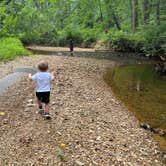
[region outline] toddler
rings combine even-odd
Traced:
[[[40,114],[41,112],[46,119],[52,118],[51,117],[49,111],[50,94],[51,81],[54,80],[54,74],[48,72],[48,63],[43,61],[38,64],[38,68],[39,72],[38,72],[32,76],[30,73],[28,77],[30,81],[36,81],[37,86],[36,90],[36,94],[38,106],[40,110]],[[41,104],[44,104],[44,112],[43,109],[43,105]]]

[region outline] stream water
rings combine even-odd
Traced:
[[[33,74],[37,72],[38,71],[34,68],[30,67],[26,66],[28,67],[16,68],[14,72],[15,73],[12,73],[1,79],[0,80],[0,95],[7,89],[21,79],[25,74],[29,73]]]
[[[127,53],[118,53],[106,51],[102,51],[88,52],[76,51],[78,52],[74,52],[74,56],[77,57],[91,58],[102,59],[112,60],[117,62],[120,63],[126,64],[149,63],[153,63],[155,62],[151,59],[150,61],[148,57],[137,55],[139,54]],[[61,56],[68,56],[71,54],[68,52],[60,52],[37,50],[31,50],[30,48],[30,51],[34,54],[42,55]]]
[[[155,61],[151,60],[147,57],[141,56],[134,54],[126,54],[107,52],[75,52],[74,55],[78,57],[94,58],[101,59],[107,59],[115,61],[119,64],[121,64],[120,66],[113,69],[109,69],[104,76],[104,80],[110,85],[114,92],[117,97],[122,101],[123,101],[130,111],[134,112],[137,118],[141,121],[148,124],[154,128],[158,128],[162,129],[166,131],[166,80],[158,75],[154,69],[154,65]],[[35,54],[67,56],[70,54],[67,52],[60,52],[62,53],[43,51],[36,51],[36,50],[32,52]],[[160,147],[166,152],[166,135],[162,136],[155,134],[154,136],[156,140],[160,143]]]
[[[149,124],[152,128],[157,129],[161,129],[166,132],[166,79],[162,77],[158,74],[156,72],[154,69],[154,65],[147,64],[144,64],[140,65],[124,65],[108,70],[104,77],[105,81],[111,86],[116,96],[122,101],[123,101],[130,111],[134,112],[134,113],[139,120],[144,123]],[[161,135],[159,134],[155,134],[154,136],[156,140],[160,143],[160,147],[165,151],[166,151],[166,134]]]

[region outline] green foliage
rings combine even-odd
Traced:
[[[111,29],[109,32],[107,37],[106,40],[109,44],[110,48],[114,49],[115,51],[130,52],[139,52],[143,51],[141,49],[143,46],[144,38],[139,38],[141,37],[136,34],[130,33],[122,31],[123,30],[118,31],[114,29]]]
[[[80,45],[83,41],[82,35],[80,30],[76,27],[72,26],[68,25],[70,26],[68,26],[64,29],[63,30],[58,32],[58,42],[60,46],[68,45],[70,39],[72,39],[75,44],[76,45]]]
[[[82,29],[83,42],[83,46],[86,47],[90,47],[93,42],[94,44],[97,40],[98,36],[98,31],[97,33],[96,29],[84,29],[83,31]]]
[[[105,40],[109,43],[110,48],[111,48],[117,51],[128,52],[138,52],[143,53],[147,55],[155,55],[158,53],[164,53],[166,50],[165,51],[166,42],[165,37],[166,39],[165,27],[164,25],[160,26],[148,25],[144,26],[143,26],[135,33],[128,32],[120,30],[121,31],[119,31],[115,29],[111,29],[108,34]]]
[[[19,37],[22,41],[23,43],[28,45],[29,44],[39,44],[40,42],[39,43],[40,39],[40,33],[36,30],[33,31],[24,33],[19,35]]]
[[[134,8],[132,0],[92,0],[40,0],[8,1],[2,0],[0,3],[0,37],[15,37],[20,39],[25,44],[38,44],[56,46],[68,46],[69,39],[73,39],[75,46],[92,47],[97,40],[104,41],[104,44],[109,45],[111,49],[119,51],[131,52],[143,52],[149,55],[154,55],[165,52],[166,47],[165,40],[165,24],[164,20],[166,16],[164,0],[147,0],[149,3],[148,17],[145,22],[145,9],[143,4],[143,0],[139,0],[138,7],[138,25],[133,33],[133,23],[134,18],[132,13]],[[160,7],[156,7],[158,3]]]
[[[52,45],[56,46],[58,41],[57,40],[57,33],[55,32],[50,32],[40,33],[39,31],[35,30],[33,31],[22,34],[21,34],[17,37],[20,38],[23,43],[27,45],[32,44],[39,44],[48,45]]]
[[[30,52],[25,49],[22,44],[18,39],[14,38],[1,38],[0,41],[0,60],[6,61],[7,60],[11,60],[15,58],[17,56],[23,56],[30,55]]]
[[[63,29],[62,30],[49,32],[42,33],[37,30],[33,30],[33,31],[22,34],[21,33],[18,37],[22,40],[24,44],[39,44],[57,46],[66,46],[69,44],[69,40],[72,39],[74,43],[75,46],[79,46],[90,47],[92,43],[95,43],[97,39],[98,33],[96,30],[97,29],[90,29],[80,28],[69,25]]]
[[[166,51],[164,47],[165,44],[166,46],[166,32],[165,25],[161,26],[146,26],[146,30],[144,30],[144,33],[142,32],[144,34],[144,38],[146,39],[144,43],[144,47],[142,48],[145,53],[151,55],[156,55],[158,53],[164,53]]]

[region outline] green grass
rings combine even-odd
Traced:
[[[126,66],[123,66],[117,67],[114,69],[108,71],[104,77],[105,80],[112,88],[117,97],[124,102],[130,111],[134,112],[137,118],[142,122],[150,124],[152,127],[164,129],[166,132],[166,109],[165,111],[166,105],[166,80],[165,80],[158,75],[157,74],[154,70],[154,66],[152,65],[130,65]],[[164,143],[162,141],[162,148],[166,150],[166,138],[164,137],[165,140]],[[137,91],[137,85],[140,84],[140,89],[141,90]]]
[[[0,38],[0,60],[3,61],[13,60],[15,57],[20,56],[25,56],[30,55],[30,52],[24,48],[20,40],[15,38]]]

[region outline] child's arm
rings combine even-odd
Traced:
[[[55,79],[55,72],[53,72],[51,73],[52,77],[51,75],[51,81],[54,81]]]
[[[30,81],[36,81],[37,79],[37,73],[33,75],[30,73],[29,72],[28,79]]]

